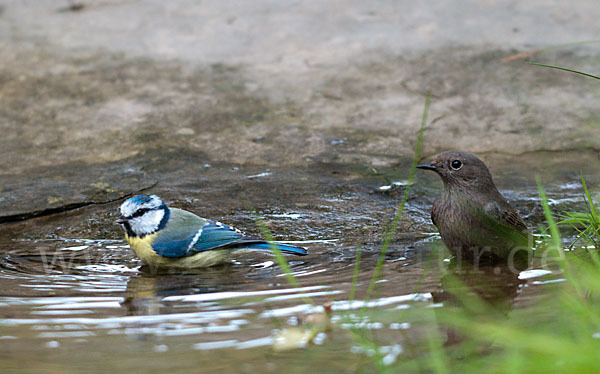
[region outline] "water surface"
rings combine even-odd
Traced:
[[[90,371],[113,369],[186,369],[233,372],[308,370],[318,364],[322,372],[350,372],[373,369],[372,355],[382,355],[387,364],[419,355],[424,327],[436,323],[436,310],[457,305],[445,292],[449,255],[441,249],[437,232],[429,221],[429,206],[440,188],[426,179],[416,184],[397,233],[390,246],[374,293],[366,303],[363,299],[382,244],[383,233],[405,186],[379,179],[354,179],[322,183],[313,193],[311,205],[299,200],[270,205],[273,195],[263,196],[260,213],[277,239],[301,243],[310,249],[309,257],[287,257],[300,287],[292,288],[269,253],[241,253],[227,266],[173,273],[154,273],[142,266],[121,237],[118,227],[108,226],[115,237],[106,239],[40,235],[45,230],[78,225],[97,219],[109,226],[119,202],[3,226],[5,250],[0,258],[0,341],[3,367],[33,370],[61,370],[67,368]],[[540,296],[562,279],[559,271],[538,269],[517,275],[488,273],[463,276],[463,281],[504,315],[536,303]],[[312,343],[296,342],[304,348],[278,351],[278,341],[324,316],[324,305],[330,306],[332,327],[319,330]],[[502,191],[533,225],[541,220],[535,188],[521,184],[519,189]],[[559,210],[582,206],[580,185],[572,182],[550,187],[551,204]],[[251,210],[236,207],[232,215],[217,218],[256,233]],[[358,247],[362,253],[355,300],[350,300]],[[377,351],[362,345],[355,331],[361,331],[377,343]],[[448,345],[460,342],[460,332],[450,330],[441,332]],[[279,184],[288,175],[276,173],[255,178],[275,178]],[[175,201],[171,203],[193,210],[194,201]],[[219,210],[237,204],[230,199]]]

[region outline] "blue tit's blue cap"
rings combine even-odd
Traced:
[[[120,209],[122,216],[126,217],[130,216],[140,209],[144,208],[147,209],[156,209],[165,203],[157,196],[145,194],[141,194],[136,196],[135,196],[128,199],[121,205]]]
[[[135,196],[127,200],[137,204],[141,204],[149,202],[154,198],[150,195],[146,194],[141,194],[136,196]]]

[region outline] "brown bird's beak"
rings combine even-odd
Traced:
[[[126,218],[124,216],[120,216],[115,222],[115,224],[120,225],[122,225],[127,222]]]
[[[423,164],[421,165],[417,165],[416,168],[428,170],[434,170],[434,171],[438,168],[435,165],[431,164]]]

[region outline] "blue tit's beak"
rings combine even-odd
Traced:
[[[417,165],[416,168],[428,170],[434,170],[434,171],[438,168],[435,165],[431,164],[423,164],[421,165]]]
[[[115,224],[120,225],[126,224],[127,220],[124,216],[120,216],[115,222]]]

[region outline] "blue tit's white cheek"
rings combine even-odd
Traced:
[[[131,229],[136,235],[140,236],[149,234],[153,233],[157,231],[162,220],[164,216],[164,212],[161,208],[161,210],[155,210],[149,211],[142,216],[133,218],[129,220],[129,222]]]
[[[125,216],[126,217],[130,216],[134,213],[137,208],[137,206],[133,203],[129,201],[127,201],[123,203],[120,208],[121,215]]]

